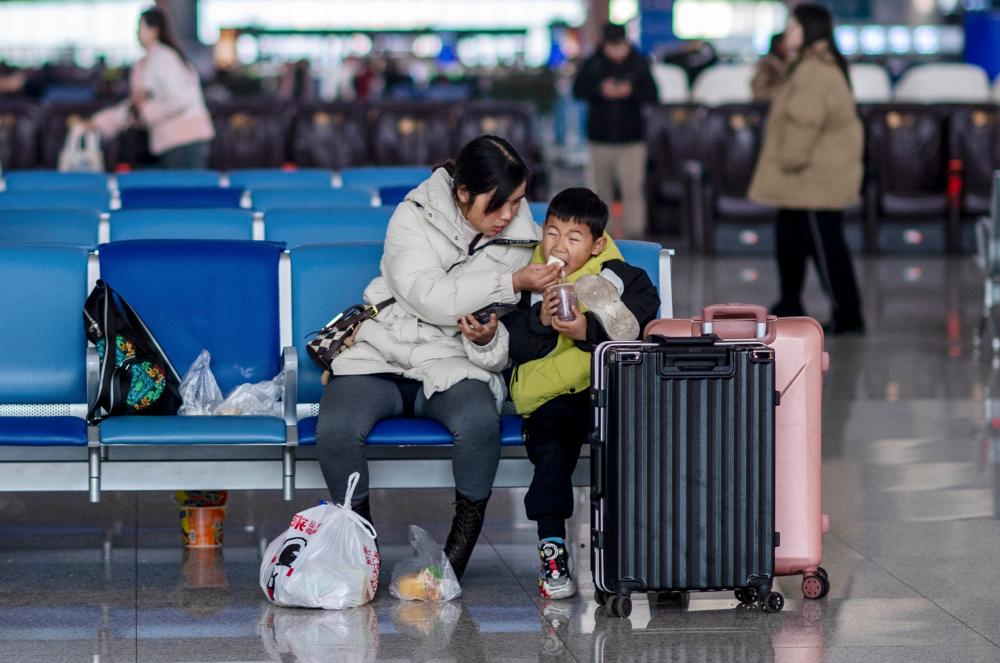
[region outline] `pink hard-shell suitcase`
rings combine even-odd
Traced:
[[[781,541],[775,552],[775,576],[803,575],[802,590],[805,598],[818,599],[827,595],[830,586],[826,571],[820,566],[822,559],[822,536],[828,529],[828,516],[822,512],[821,499],[822,381],[830,360],[824,349],[824,335],[821,325],[810,317],[777,318],[768,314],[766,308],[757,305],[725,304],[704,307],[700,318],[655,320],[646,327],[645,335],[680,337],[714,334],[721,340],[755,340],[775,349],[775,385],[781,397],[775,411],[775,524]]]

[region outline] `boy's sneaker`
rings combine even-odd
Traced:
[[[599,275],[590,275],[581,276],[575,283],[575,292],[578,301],[597,317],[610,339],[617,341],[638,340],[640,333],[639,323],[633,314],[622,302],[618,289],[613,283]]]
[[[564,543],[552,540],[544,540],[539,543],[538,549],[541,565],[539,580],[539,588],[541,596],[548,599],[562,599],[572,597],[575,593],[576,589],[569,570],[569,556]]]

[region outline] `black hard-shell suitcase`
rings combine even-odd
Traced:
[[[775,547],[779,544],[774,528],[774,409],[776,405],[773,350],[760,344],[719,342],[715,337],[672,339],[654,337],[645,341],[604,343],[594,351],[592,371],[595,425],[591,446],[592,496],[592,565],[597,601],[619,617],[631,613],[631,592],[736,590],[740,600],[774,612],[783,608],[783,597],[772,589]]]

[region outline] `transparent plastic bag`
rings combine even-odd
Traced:
[[[390,589],[392,596],[404,600],[433,601],[450,601],[461,596],[461,588],[456,575],[443,550],[426,531],[415,525],[411,525],[409,529],[410,543],[415,552],[415,556],[398,561],[393,568]]]
[[[179,389],[183,403],[177,413],[181,415],[211,415],[219,404],[223,402],[223,395],[211,371],[210,365],[211,357],[208,350],[203,349],[191,366],[181,382]]]
[[[286,532],[271,542],[264,554],[260,572],[260,586],[268,600],[280,606],[337,609],[357,607],[368,603],[374,598],[378,587],[380,559],[375,542],[376,532],[370,523],[350,508],[351,500],[359,478],[358,472],[350,476],[344,501],[345,507],[327,503],[303,511],[294,515]]]
[[[282,405],[285,377],[283,371],[270,380],[253,383],[245,383],[238,386],[220,403],[214,408],[214,415],[249,415],[282,417]]]

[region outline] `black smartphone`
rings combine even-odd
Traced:
[[[501,303],[492,303],[470,314],[481,324],[485,324],[489,323],[491,314],[496,314],[498,319],[507,313],[515,309],[517,305]]]

